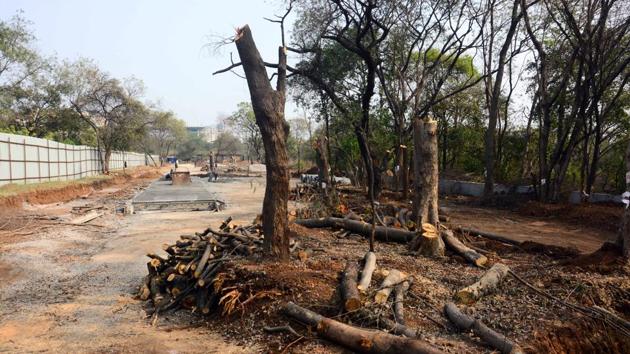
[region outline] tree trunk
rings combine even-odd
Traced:
[[[107,148],[106,147],[105,152],[103,159],[103,173],[108,174],[110,171],[110,161],[112,152],[111,148]]]
[[[328,191],[331,187],[330,172],[330,167],[328,158],[327,145],[323,136],[318,136],[315,147],[316,155],[316,161],[319,171],[319,179],[320,183],[319,186],[321,190],[325,200],[328,200]]]
[[[403,200],[407,201],[408,197],[409,189],[409,152],[407,148],[405,148],[404,150],[403,148],[402,169],[402,186],[403,194],[402,192]]]
[[[383,281],[380,287],[380,290],[376,292],[374,300],[378,304],[382,304],[386,303],[389,296],[393,290],[393,287],[406,280],[407,276],[406,274],[396,269],[392,269]]]
[[[249,27],[246,25],[237,31],[237,36],[235,41],[247,81],[257,124],[260,129],[264,146],[266,169],[266,186],[262,212],[262,219],[264,238],[264,250],[268,255],[285,260],[289,260],[288,214],[287,207],[289,192],[289,177],[288,156],[286,144],[289,131],[289,126],[284,118],[286,74],[286,53],[283,47],[279,47],[279,57],[277,87],[275,91],[271,86],[264,63],[256,47]]]
[[[621,249],[624,258],[630,259],[630,208],[627,204],[624,212],[620,229],[618,236],[617,243]],[[626,191],[630,193],[630,142],[626,152],[626,168],[627,170],[625,178],[626,182]]]
[[[438,154],[437,131],[437,122],[429,118],[425,120],[416,118],[414,121],[414,127],[413,131],[414,139],[414,186],[415,192],[413,204],[413,209],[414,219],[417,226],[427,223],[437,226],[439,221],[438,212]]]

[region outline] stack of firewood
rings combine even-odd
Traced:
[[[230,227],[231,218],[227,218],[220,227],[218,231],[208,228],[202,232],[191,235],[182,235],[175,244],[166,244],[162,247],[167,254],[167,258],[154,254],[146,254],[151,260],[147,263],[148,273],[139,289],[138,297],[142,300],[152,300],[154,308],[152,313],[155,320],[159,314],[166,311],[180,307],[204,314],[208,314],[219,303],[222,285],[221,272],[223,264],[229,259],[238,255],[247,256],[252,254],[262,244],[261,227],[257,225]]]

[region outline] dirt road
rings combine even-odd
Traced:
[[[259,213],[264,192],[264,180],[253,178],[226,179],[211,186],[216,195],[228,203],[228,208],[221,212],[165,212],[143,213],[125,216],[114,213],[116,206],[133,194],[132,186],[105,189],[93,194],[88,199],[78,199],[64,204],[40,206],[27,211],[32,214],[69,218],[72,207],[89,204],[103,204],[108,209],[105,215],[88,223],[102,226],[81,226],[59,225],[18,238],[0,240],[0,352],[19,352],[117,353],[136,352],[173,353],[233,353],[250,352],[256,349],[237,346],[206,327],[183,329],[181,318],[174,324],[166,318],[161,319],[156,327],[150,327],[141,303],[133,299],[133,294],[146,271],[146,252],[161,252],[162,243],[175,241],[181,234],[199,231],[211,224],[216,226],[229,214],[238,222],[249,222]]]

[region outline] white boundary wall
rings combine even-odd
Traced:
[[[26,136],[0,133],[0,185],[11,183],[18,183],[18,184],[77,179],[100,174],[101,168],[97,148],[79,145],[69,145],[49,140]],[[122,169],[126,160],[128,167],[142,166],[152,164],[151,158],[142,153],[119,151],[113,151],[110,161],[110,170]],[[157,156],[153,156],[154,161],[158,160]]]

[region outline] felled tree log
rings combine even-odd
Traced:
[[[358,267],[356,261],[348,261],[345,269],[342,275],[341,285],[341,293],[343,302],[343,306],[346,311],[354,311],[361,307],[361,301],[359,293],[356,282],[358,277]]]
[[[385,316],[379,315],[365,308],[363,308],[357,311],[357,315],[356,318],[362,321],[366,320],[370,323],[375,325],[379,328],[393,334],[400,335],[411,338],[416,338],[418,335],[418,330],[397,322],[390,319]]]
[[[358,290],[364,293],[369,287],[373,273],[376,268],[376,256],[374,252],[367,252],[364,258],[364,266],[362,271],[360,280],[357,286]]]
[[[359,221],[330,217],[325,218],[311,219],[300,219],[295,221],[296,224],[309,228],[322,228],[331,227],[342,228],[348,230],[366,237],[370,237],[372,226],[373,225]],[[412,239],[416,233],[405,230],[380,226],[376,226],[375,231],[375,238],[380,241],[405,243]]]
[[[418,254],[431,257],[442,256],[444,255],[445,246],[443,241],[434,225],[425,222],[422,226],[422,231],[420,235],[417,235],[410,245],[410,250],[417,252]]]
[[[480,254],[476,251],[470,248],[465,245],[458,239],[454,236],[451,230],[444,230],[441,234],[444,241],[446,245],[453,251],[461,256],[469,262],[476,265],[476,266],[480,267],[486,264],[487,260],[485,256]]]
[[[463,314],[455,304],[450,302],[445,305],[444,310],[447,317],[457,327],[465,331],[472,330],[474,334],[494,348],[505,354],[518,354],[523,353],[522,349],[515,343],[511,341],[501,334],[488,327],[480,321]]]
[[[397,285],[394,289],[394,317],[397,323],[405,325],[404,314],[404,294],[406,293],[410,286],[411,281],[409,280],[401,283]]]
[[[522,242],[515,240],[511,239],[507,237],[500,235],[469,228],[457,227],[460,232],[472,234],[484,237],[493,240],[513,245],[520,246]]]
[[[408,353],[412,354],[419,353],[440,353],[442,352],[421,340],[393,335],[380,331],[368,330],[355,327],[327,318],[293,303],[289,302],[284,308],[285,314],[303,323],[316,328],[319,335],[333,342],[341,345],[353,351],[363,353],[376,353],[381,354]]]
[[[459,303],[470,304],[475,302],[483,296],[494,291],[509,272],[509,267],[500,263],[496,263],[475,283],[458,291],[455,297]]]
[[[394,286],[400,283],[407,278],[407,275],[399,270],[393,269],[389,273],[383,281],[380,290],[376,292],[375,297],[375,302],[379,304],[384,304],[387,300],[392,291]]]

